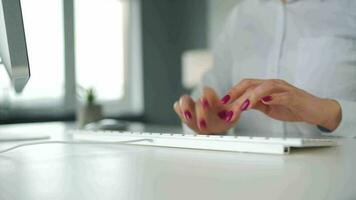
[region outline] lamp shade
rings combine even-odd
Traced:
[[[199,49],[197,50],[190,50],[183,53],[182,60],[182,81],[183,86],[187,89],[191,89],[198,85],[201,80],[203,76],[208,70],[212,68],[213,64],[213,57],[209,50]]]

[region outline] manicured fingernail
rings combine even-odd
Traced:
[[[230,122],[232,118],[234,113],[233,111],[229,111],[223,110],[224,111],[220,111],[218,114],[219,118],[227,122]]]
[[[219,112],[218,111],[218,115],[220,119],[225,120],[226,120],[227,115],[228,111],[224,110]]]
[[[208,99],[202,98],[201,101],[201,103],[204,109],[208,109],[209,107],[210,106],[208,101],[206,100]]]
[[[187,121],[191,120],[192,119],[192,115],[191,112],[187,111],[186,112],[185,110],[184,115]]]
[[[202,118],[199,122],[199,129],[203,129],[207,127],[206,121],[203,119]]]
[[[240,108],[241,111],[243,111],[247,110],[248,106],[249,108],[250,102],[248,98],[247,101],[246,99]]]
[[[272,100],[272,96],[266,96],[262,98],[262,101],[267,102],[273,101]]]
[[[231,122],[232,118],[234,114],[234,112],[232,111],[228,111],[230,112],[227,112],[225,120],[227,122]]]
[[[230,95],[228,95],[224,96],[221,100],[221,103],[224,104],[226,104],[230,101],[231,97]]]

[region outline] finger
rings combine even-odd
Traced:
[[[177,113],[181,120],[183,122],[190,128],[196,132],[200,131],[196,125],[195,105],[195,104],[191,97],[187,96],[182,96],[179,101],[174,104],[174,109],[176,113]]]
[[[224,121],[226,123],[234,123],[233,117],[234,118],[234,114],[238,114],[230,110],[225,107],[220,107],[222,106],[217,107],[218,103],[219,103],[219,98],[215,91],[212,88],[206,87],[203,92],[203,96],[200,101],[201,101],[201,104],[205,112],[206,120],[207,123],[209,123],[209,119],[212,119],[206,115],[208,115],[212,113],[209,111],[212,111],[218,116],[220,120]],[[215,108],[215,109],[209,109],[211,105],[216,107]],[[218,108],[218,110],[216,110],[216,108]],[[237,116],[237,115],[235,116],[236,118]]]
[[[177,101],[173,104],[173,108],[174,110],[181,120],[182,121],[184,121],[184,117],[183,117],[181,109],[179,105],[179,102]]]
[[[243,94],[244,94],[247,89],[251,87],[254,87],[262,83],[263,81],[264,80],[256,79],[245,79],[241,81],[229,90],[225,96],[221,99],[221,103],[223,104],[227,104],[233,102],[237,99]]]
[[[226,123],[230,125],[236,123],[240,117],[241,113],[241,111],[237,110],[238,111],[228,110],[223,110],[217,113],[217,114],[220,119]]]
[[[292,104],[292,95],[288,92],[284,92],[280,93],[277,93],[266,96],[261,99],[261,102],[265,105],[278,105],[287,106],[291,104]]]
[[[260,102],[258,103],[252,108],[260,111],[263,113],[268,115],[268,114],[270,111],[270,106],[268,105],[263,104],[265,103]]]
[[[181,113],[182,116],[184,120],[182,120],[188,124],[191,123],[194,123],[195,117],[195,103],[193,99],[189,96],[187,95],[185,95],[181,97],[179,101],[179,105]]]
[[[232,106],[232,111],[230,111],[229,115],[226,119],[225,117],[225,121],[233,123],[237,120],[243,111],[240,109],[236,109],[236,105],[238,100],[236,100]],[[244,92],[247,94],[249,94],[254,88],[255,87],[251,87],[249,88]],[[220,116],[220,113],[219,114]]]
[[[208,133],[208,123],[207,118],[208,120],[207,112],[203,107],[202,103],[199,101],[197,101],[195,106],[196,116],[196,125],[198,128],[200,133]]]
[[[184,117],[180,107],[179,102],[175,102],[173,108],[174,106],[174,109],[177,114],[182,122],[186,124],[189,128],[196,132],[200,131],[199,130],[194,122],[193,122],[189,124],[188,125],[185,121],[185,117]]]
[[[212,106],[210,105],[215,105],[217,104],[219,100],[218,96],[215,91],[211,88],[209,87],[205,87],[203,90],[203,94],[200,100],[202,105],[205,110],[207,110]]]
[[[291,89],[289,85],[287,85],[282,82],[274,80],[268,80],[266,81],[265,81],[261,84],[253,89],[248,91],[241,96],[241,97],[236,100],[235,109],[240,109],[241,111],[245,111],[255,106],[261,99],[274,93],[278,93],[285,92],[289,91]]]

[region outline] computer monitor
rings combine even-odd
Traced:
[[[12,85],[17,93],[20,93],[24,88],[28,81],[30,77],[30,72],[27,49],[25,35],[23,20],[22,15],[21,4],[20,0],[0,0],[0,56],[1,60],[0,62],[4,65],[12,83]]]
[[[17,93],[20,93],[24,88],[28,81],[30,77],[30,73],[25,34],[20,0],[0,0],[0,56],[2,64],[4,64],[7,72],[11,80],[12,85]],[[0,141],[16,141],[23,140],[44,139],[48,139],[49,137],[48,133],[32,133],[30,134],[21,132],[19,133],[9,132],[11,133],[4,132],[0,132]]]

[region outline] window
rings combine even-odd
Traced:
[[[125,27],[124,20],[124,7],[122,1],[114,0],[75,0],[75,4],[76,58],[76,79],[78,85],[84,88],[94,88],[101,102],[120,100],[124,94],[124,67],[125,63],[124,58],[124,31]]]
[[[50,115],[65,115],[69,112],[74,114],[76,110],[75,106],[77,97],[82,88],[94,88],[98,96],[98,100],[104,107],[105,114],[110,115],[137,114],[142,111],[142,91],[141,64],[139,0],[124,1],[120,0],[71,0],[67,1],[59,0],[21,0],[31,69],[31,78],[22,95],[16,95],[12,90],[4,68],[0,66],[0,114],[4,109],[17,115],[24,113],[29,113],[29,117],[35,111],[43,116]],[[68,44],[72,40],[65,37],[65,28],[71,27],[70,21],[74,22],[75,35],[69,37],[75,38],[74,47]],[[65,58],[65,52],[71,52],[75,51],[75,57]],[[75,70],[73,65],[66,65],[69,59],[69,63],[75,59]],[[74,16],[67,14],[73,11],[70,5],[74,5]],[[75,76],[70,72],[75,72]]]
[[[140,33],[139,0],[132,0],[128,1],[122,0],[75,0],[75,16],[76,64],[76,81],[78,88],[84,89],[93,88],[96,92],[99,101],[104,107],[104,112],[109,115],[114,115],[118,113],[125,114],[141,113],[142,109],[142,90],[141,86],[142,82],[141,73]]]

